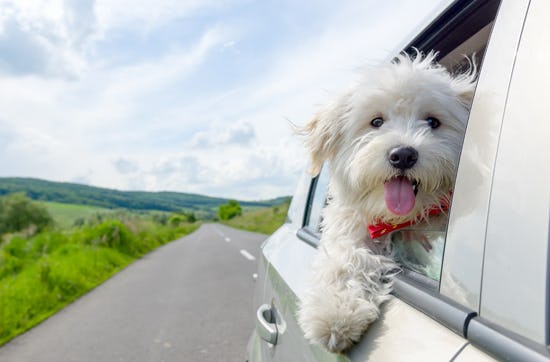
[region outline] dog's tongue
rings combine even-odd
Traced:
[[[406,215],[412,210],[415,204],[415,196],[412,183],[407,177],[399,176],[391,179],[384,184],[384,190],[386,206],[393,213],[399,215]]]

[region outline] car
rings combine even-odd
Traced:
[[[548,86],[550,82],[550,3],[546,0],[458,0],[438,14],[419,33],[410,35],[410,42],[395,53],[437,50],[440,64],[453,69],[464,66],[462,55],[476,53],[479,75],[459,163],[447,230],[434,231],[434,238],[444,239],[438,265],[429,272],[404,265],[396,280],[390,300],[384,304],[380,318],[370,326],[359,343],[344,353],[335,354],[306,341],[296,319],[297,306],[304,292],[310,263],[318,251],[322,210],[326,202],[329,172],[326,166],[317,177],[302,176],[289,209],[287,222],[263,243],[254,297],[256,325],[248,342],[247,355],[249,361],[486,361],[494,360],[525,361],[549,360],[550,326],[549,210],[550,200],[550,114]]]

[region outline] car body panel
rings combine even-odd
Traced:
[[[408,360],[413,361],[440,360],[450,360],[466,342],[464,338],[444,327],[429,317],[395,297],[383,306],[382,318],[371,326],[365,338],[347,356],[329,353],[318,346],[311,345],[306,341],[300,328],[296,322],[296,311],[299,295],[305,291],[305,284],[309,265],[318,251],[315,247],[295,238],[295,230],[288,224],[280,229],[264,243],[260,266],[260,270],[266,270],[265,276],[261,276],[264,287],[260,292],[263,296],[255,305],[270,301],[276,313],[277,326],[279,334],[277,344],[272,346],[257,337],[255,343],[259,343],[260,347],[249,346],[249,350],[256,348],[255,354],[261,355],[261,361],[289,361],[293,360],[308,361],[377,361],[383,356],[386,361],[402,361],[402,351],[409,349]],[[400,324],[400,328],[392,328],[390,326]],[[433,340],[439,341],[434,345]]]
[[[419,313],[416,309],[397,298],[393,297],[390,301],[383,305],[380,319],[371,325],[362,341],[350,351],[349,355],[352,361],[383,361],[394,362],[403,361],[405,355],[407,361],[413,362],[436,361],[450,361],[467,342],[465,339],[454,333],[423,313]]]
[[[487,228],[480,315],[487,320],[542,344],[548,344],[548,239],[550,192],[550,117],[547,97],[550,80],[550,48],[541,49],[541,44],[550,45],[549,21],[550,17],[550,1],[531,0],[514,69],[499,142],[494,174]]]
[[[257,288],[255,298],[255,306],[267,303],[271,304],[277,326],[278,336],[276,345],[272,345],[262,340],[255,331],[248,348],[251,361],[324,361],[329,362],[348,361],[347,357],[329,353],[320,347],[311,345],[306,341],[300,328],[297,324],[296,317],[298,294],[304,292],[306,274],[312,259],[317,251],[314,247],[296,238],[296,230],[290,223],[284,225],[266,240],[262,248],[262,253],[259,263],[259,270],[264,273],[258,279],[263,288]],[[262,357],[256,360],[251,358]]]
[[[456,362],[493,362],[498,361],[482,351],[476,347],[468,343],[464,348],[456,357],[456,358],[451,361]]]
[[[479,311],[485,235],[493,173],[505,104],[516,53],[523,26],[524,15],[527,10],[529,1],[519,0],[502,0],[485,55],[471,110],[459,165],[450,215],[444,254],[444,264],[442,270],[440,289],[441,294],[475,311]]]

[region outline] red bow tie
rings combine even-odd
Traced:
[[[379,238],[387,234],[396,230],[401,229],[416,223],[415,221],[409,221],[399,224],[379,223],[372,225],[367,225],[368,231],[372,239]],[[449,201],[446,199],[442,200],[440,205],[435,205],[431,207],[428,211],[428,216],[434,216],[440,214],[445,211],[449,210]]]

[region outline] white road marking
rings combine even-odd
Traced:
[[[249,260],[253,261],[254,259],[255,261],[255,257],[249,253],[249,252],[244,249],[241,249],[240,252],[243,256]]]
[[[215,230],[226,242],[230,242],[231,240],[230,238],[225,236],[219,229],[215,228]]]

